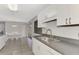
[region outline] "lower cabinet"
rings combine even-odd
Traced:
[[[0,49],[1,49],[5,46],[6,40],[6,36],[1,36],[0,39]]]
[[[32,49],[34,54],[37,55],[62,55],[60,53],[49,47],[41,42],[35,38],[31,39],[33,40]]]

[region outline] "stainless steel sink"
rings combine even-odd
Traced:
[[[48,43],[54,42],[58,42],[61,41],[55,38],[51,38],[51,39],[48,37],[42,36],[37,37],[41,40],[42,40]]]
[[[42,40],[46,42],[48,42],[48,40],[49,38],[44,36],[40,36],[36,38],[40,38],[38,39]]]

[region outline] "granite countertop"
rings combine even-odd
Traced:
[[[48,43],[46,42],[40,38],[42,36],[34,36],[34,38],[35,38],[46,45],[53,49],[57,51],[63,55],[79,55],[79,44],[76,44],[70,43],[64,40],[54,41],[53,40]]]

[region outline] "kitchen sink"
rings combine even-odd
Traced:
[[[44,36],[38,36],[40,37],[36,37],[39,38],[41,40],[42,40],[48,43],[54,42],[58,42],[61,41],[55,38],[51,38]]]

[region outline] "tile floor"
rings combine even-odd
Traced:
[[[4,46],[5,47],[0,50],[0,55],[33,55],[32,50],[28,47],[27,40],[23,38],[24,39],[17,39],[19,40],[13,39],[14,40],[9,39],[6,43],[6,45]]]

